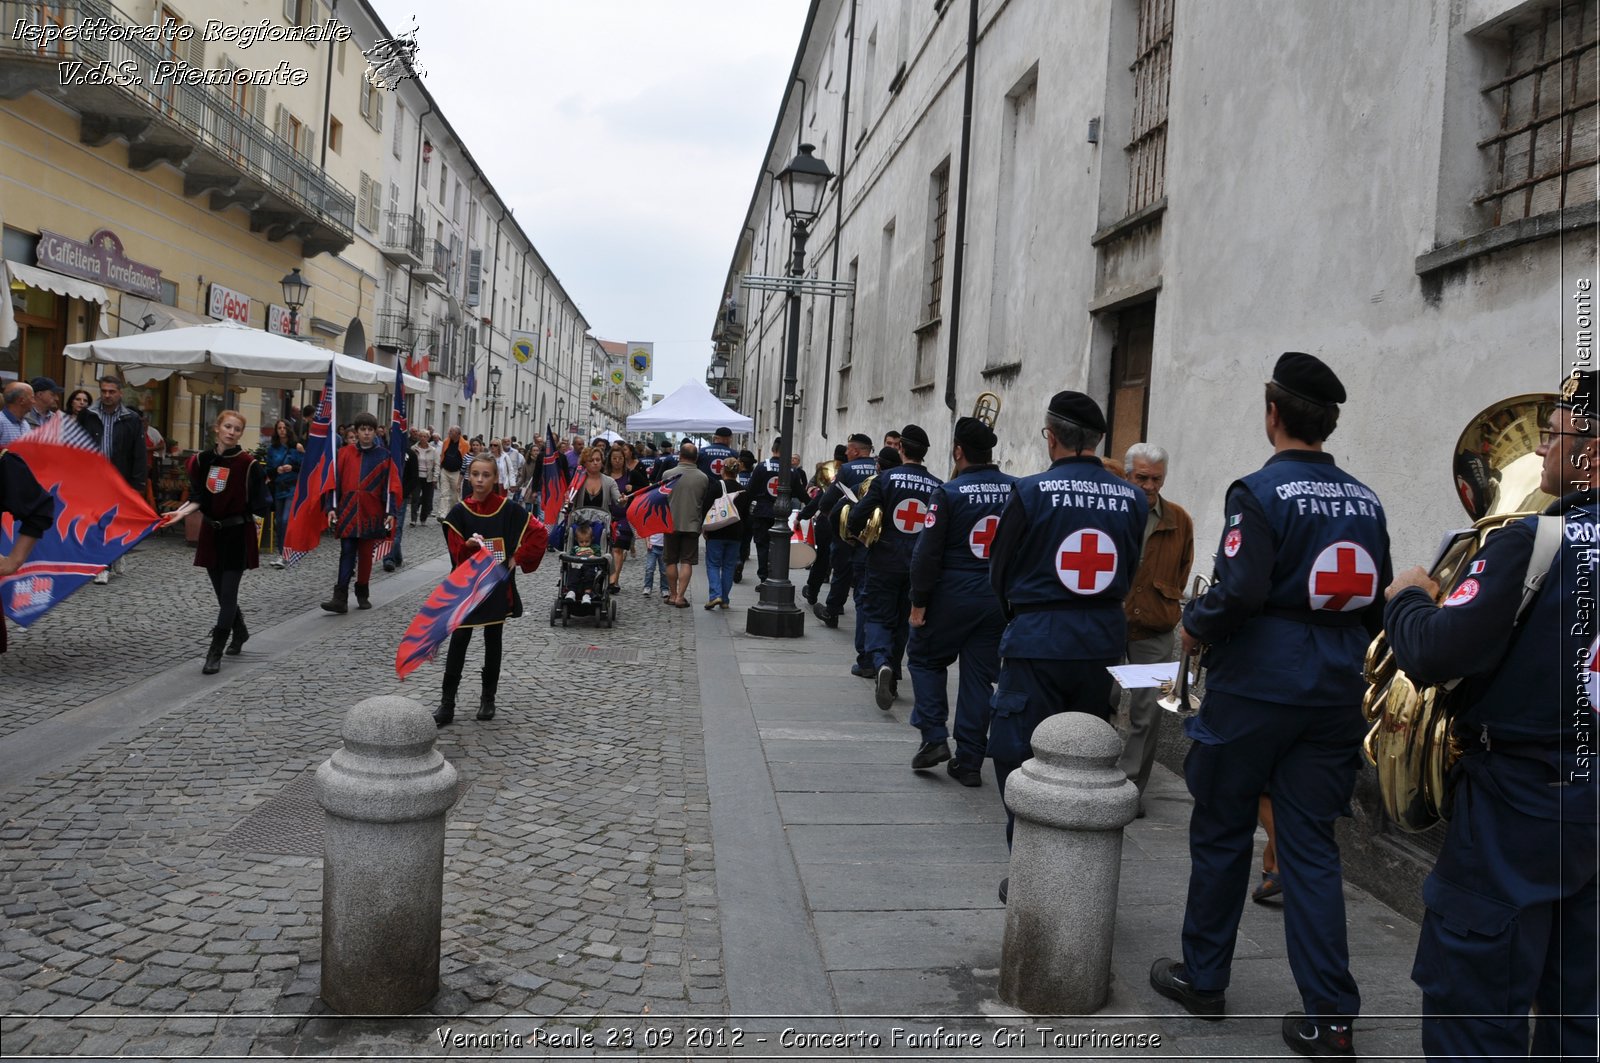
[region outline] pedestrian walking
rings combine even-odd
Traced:
[[[441,496],[439,510],[441,520],[461,499],[462,480],[467,451],[467,446],[463,440],[460,428],[452,425],[448,430],[440,448],[439,463],[439,475]]]
[[[729,607],[743,524],[750,519],[751,500],[748,492],[740,490],[738,477],[741,467],[737,457],[722,457],[717,462],[721,475],[709,485],[705,500],[708,508],[720,498],[729,497],[738,519],[714,529],[703,529],[706,551],[708,598],[704,608],[708,610],[719,606],[724,609]]]
[[[413,441],[412,448],[417,460],[417,483],[410,496],[410,525],[417,526],[430,519],[433,515],[434,495],[439,481],[440,459],[438,452],[431,443],[429,433],[423,430],[412,432]]]
[[[287,523],[289,506],[304,457],[304,449],[287,420],[279,419],[274,425],[272,439],[268,446],[265,461],[265,471],[273,501],[272,533],[273,552],[277,555],[269,563],[275,568],[283,568],[284,531]]]
[[[689,608],[687,595],[693,568],[699,561],[698,545],[709,481],[697,464],[697,448],[692,442],[686,442],[680,445],[676,463],[662,478],[673,485],[668,504],[674,530],[665,534],[663,558],[669,574],[671,589],[669,603],[677,608]]]
[[[379,541],[392,535],[404,505],[399,473],[377,435],[378,425],[375,416],[364,410],[354,418],[355,445],[339,448],[335,476],[336,489],[324,495],[323,506],[328,512],[328,523],[340,538],[341,548],[338,575],[332,598],[320,604],[325,611],[343,614],[348,610],[349,587],[353,575],[358,609],[371,608],[368,593],[374,551]]]

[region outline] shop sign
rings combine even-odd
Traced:
[[[47,230],[41,230],[37,247],[36,260],[38,265],[65,275],[82,278],[119,290],[158,300],[162,297],[161,271],[149,265],[132,261],[125,257],[121,240],[107,228],[93,232],[88,242],[77,241]]]
[[[267,319],[267,331],[275,334],[287,336],[291,334],[290,330],[291,312],[288,308],[274,304],[269,304]],[[302,334],[307,314],[303,311],[295,323],[296,327],[295,334]]]
[[[209,292],[209,316],[219,320],[230,320],[246,325],[250,323],[251,299],[246,295],[218,284],[211,284]]]

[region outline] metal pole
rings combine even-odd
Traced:
[[[793,282],[788,291],[787,330],[781,405],[778,489],[773,512],[773,524],[768,535],[769,577],[759,588],[759,602],[747,612],[747,634],[783,638],[796,638],[803,636],[804,612],[795,605],[794,587],[789,578],[789,516],[792,510],[790,491],[793,442],[795,391],[797,382],[800,321],[799,281],[804,271],[804,252],[809,230],[803,222],[795,221],[792,232],[793,252],[789,276]]]

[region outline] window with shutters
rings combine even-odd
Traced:
[[[371,127],[378,131],[382,131],[382,120],[384,93],[382,89],[364,76],[360,82],[360,111]]]
[[[440,174],[440,178],[438,190],[438,202],[441,207],[444,207],[446,203],[446,193],[450,175],[448,166],[441,162]]]
[[[1129,177],[1127,213],[1132,214],[1160,200],[1164,194],[1168,111],[1173,33],[1173,11],[1176,0],[1139,0],[1135,55],[1131,67],[1134,93],[1132,126],[1127,146]]]
[[[454,184],[452,211],[452,217],[456,224],[461,224],[462,220],[463,187],[459,179]]]
[[[380,181],[374,180],[371,183],[371,200],[368,217],[367,228],[375,233],[379,227],[382,214],[382,203],[383,187]]]
[[[203,112],[202,102],[204,89],[200,86],[182,85],[179,78],[166,78],[156,84],[160,99],[169,117],[181,117],[197,128],[201,123]],[[187,66],[199,70],[204,68],[204,39],[201,33],[196,32],[186,40],[179,39],[175,33],[164,33],[158,46],[160,59]],[[187,26],[188,22],[180,13],[167,5],[159,7],[158,24],[170,23],[174,28]]]
[[[947,157],[930,176],[928,207],[928,236],[923,283],[923,304],[920,323],[914,328],[916,348],[912,382],[914,388],[933,384],[940,328],[944,272],[944,258],[949,186],[949,161]]]
[[[1128,447],[1146,439],[1156,303],[1152,301],[1124,309],[1118,313],[1112,359],[1108,409],[1107,454],[1114,457],[1124,455]]]
[[[366,171],[361,171],[359,177],[356,216],[358,222],[364,227],[369,229],[373,227],[369,222],[372,197],[372,187],[374,183]]]
[[[1489,163],[1490,190],[1474,201],[1491,212],[1490,224],[1498,226],[1596,200],[1597,131],[1600,121],[1596,108],[1597,0],[1576,3],[1555,3],[1530,11],[1510,31],[1505,40],[1505,63],[1482,88],[1483,99],[1498,113],[1498,129],[1479,144]]]
[[[285,21],[292,26],[308,26],[317,23],[320,17],[316,0],[284,0],[284,7],[283,12]]]
[[[474,307],[480,305],[482,258],[483,253],[481,249],[472,249],[468,254],[466,305]]]
[[[396,106],[392,142],[392,155],[398,159],[402,157],[404,132],[406,124],[406,111],[403,105],[397,101]]]

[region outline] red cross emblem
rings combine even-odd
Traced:
[[[1372,603],[1376,598],[1378,568],[1371,555],[1359,544],[1341,540],[1325,548],[1313,562],[1308,581],[1309,606],[1312,610],[1343,611],[1359,610]]]
[[[893,512],[893,518],[896,525],[903,533],[916,534],[924,530],[927,514],[926,508],[920,500],[911,497],[898,504]]]
[[[779,483],[779,478],[776,474],[769,478],[766,487],[767,493],[774,498],[778,497]]]
[[[1442,604],[1448,607],[1453,607],[1467,604],[1474,600],[1478,594],[1480,589],[1479,581],[1474,578],[1468,578],[1455,588]]]
[[[710,468],[713,475],[719,477],[723,474],[724,461],[721,457],[713,459],[710,463]]]
[[[228,466],[220,465],[214,465],[209,468],[206,481],[206,485],[209,492],[215,494],[220,494],[225,490],[231,470]]]
[[[1096,529],[1086,528],[1074,532],[1065,538],[1060,545],[1056,566],[1058,578],[1069,591],[1082,595],[1096,595],[1108,588],[1114,579],[1118,560],[1118,552],[1110,537]]]
[[[970,549],[977,558],[984,559],[989,559],[992,544],[996,534],[1000,518],[994,514],[982,518],[975,524],[968,537]]]

